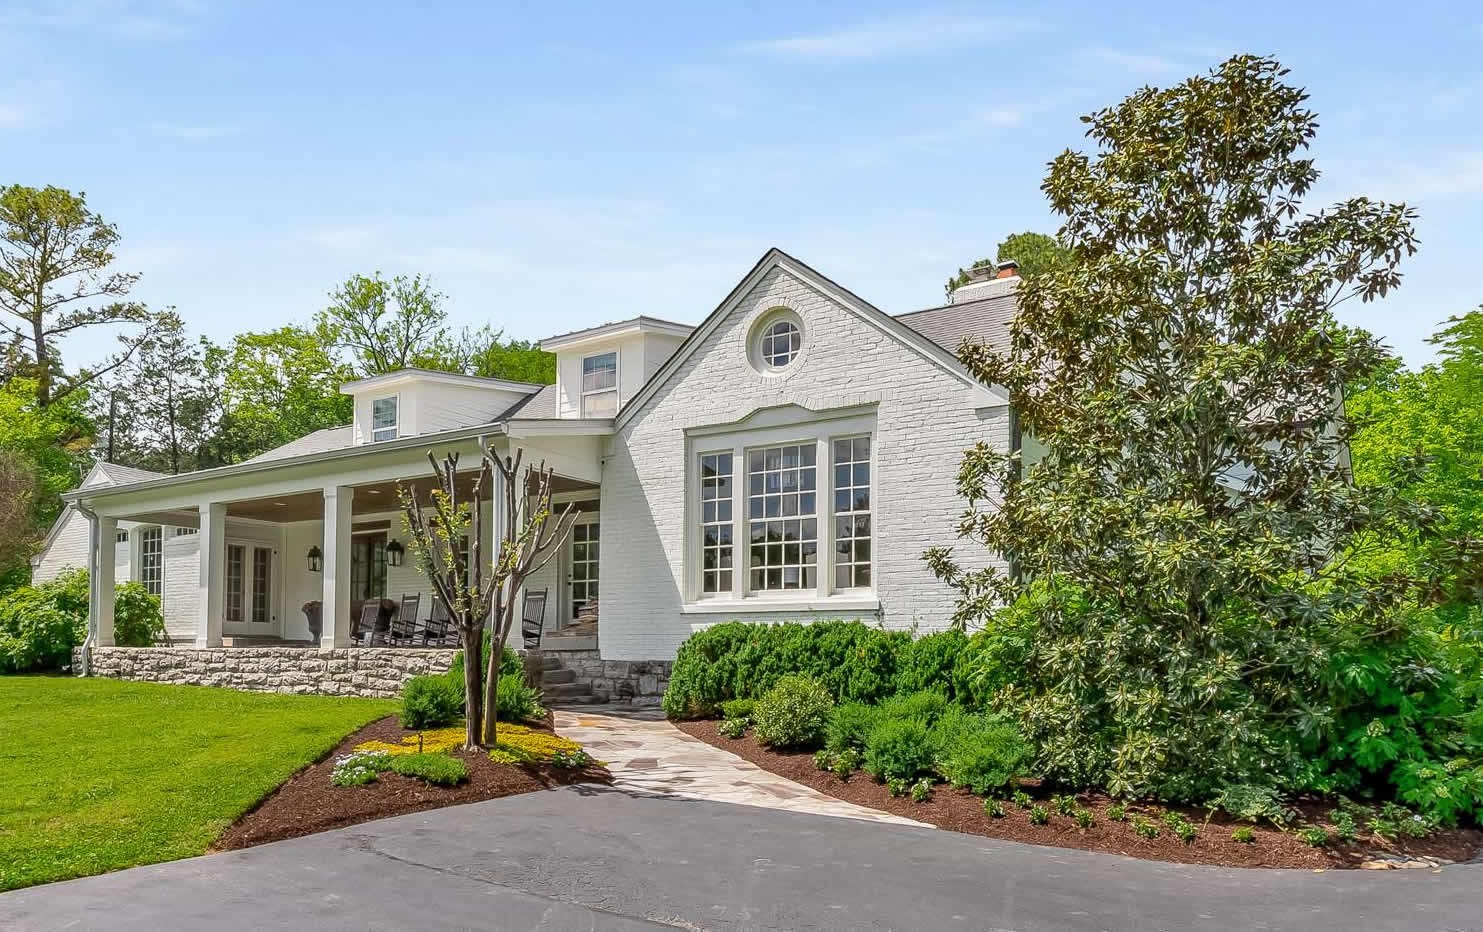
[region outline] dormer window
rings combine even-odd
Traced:
[[[398,439],[399,412],[399,396],[391,396],[372,400],[371,433],[371,442],[380,442]]]
[[[602,418],[615,416],[618,408],[617,371],[618,360],[616,352],[608,352],[583,358],[582,368],[581,416],[585,418]]]

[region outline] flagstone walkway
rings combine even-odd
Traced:
[[[762,769],[740,757],[693,738],[651,714],[599,714],[578,710],[555,711],[555,731],[582,744],[592,756],[607,763],[615,787],[644,795],[686,798],[919,827],[931,826],[836,799]]]

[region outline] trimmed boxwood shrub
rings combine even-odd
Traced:
[[[880,716],[884,719],[908,719],[917,721],[930,729],[943,714],[949,710],[950,704],[945,695],[933,690],[920,690],[912,693],[899,694],[888,699],[879,706]]]
[[[899,779],[908,780],[932,771],[935,755],[928,727],[920,720],[908,718],[886,718],[879,722],[867,738],[864,759],[864,769],[879,780]]]
[[[936,771],[952,785],[967,788],[976,794],[983,795],[1003,789],[1014,783],[1030,763],[1033,756],[1032,750],[1014,724],[987,716],[969,713],[955,706],[939,719],[931,734],[936,751]]]
[[[842,752],[846,750],[863,750],[871,732],[881,719],[879,707],[860,702],[847,702],[836,707],[826,730],[826,748],[832,752]]]
[[[425,729],[449,726],[460,720],[464,713],[464,694],[462,682],[445,674],[417,676],[408,679],[403,687],[400,721],[404,728]]]
[[[752,714],[754,734],[761,743],[780,748],[799,748],[816,747],[822,740],[835,704],[824,686],[810,676],[794,674],[782,677],[755,705]]]
[[[966,696],[959,696],[959,661],[970,641],[965,634],[955,629],[927,635],[905,644],[899,652],[896,660],[895,689],[901,693],[911,693],[926,690],[941,692],[950,700],[962,701]]]
[[[912,643],[907,632],[887,631],[858,622],[827,621],[810,624],[789,623],[772,625],[737,622],[719,624],[691,636],[680,647],[663,705],[670,718],[714,716],[721,701],[761,697],[782,675],[803,673],[816,679],[836,701],[876,702],[894,693],[898,655]]]

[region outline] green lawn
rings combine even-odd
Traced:
[[[349,732],[396,709],[395,701],[250,693],[222,689],[41,676],[0,676],[0,890],[8,889],[200,854],[231,822],[298,769],[325,755]]]

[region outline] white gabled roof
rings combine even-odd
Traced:
[[[542,388],[541,384],[489,378],[414,367],[410,367],[345,383],[341,388],[342,394],[353,394],[367,389],[399,384],[410,381],[421,381],[469,386],[531,394]]]
[[[940,367],[969,387],[991,393],[999,404],[1009,401],[1002,389],[986,387],[962,366],[952,352],[861,298],[780,249],[774,247],[768,250],[749,273],[737,284],[722,303],[697,326],[664,364],[623,407],[615,418],[615,428],[621,429],[633,415],[695,352],[758,283],[773,269],[781,269]]]
[[[676,337],[687,337],[695,328],[689,325],[647,316],[640,316],[631,319],[603,324],[598,326],[549,337],[540,342],[541,349],[552,352],[637,333],[652,333]]]

